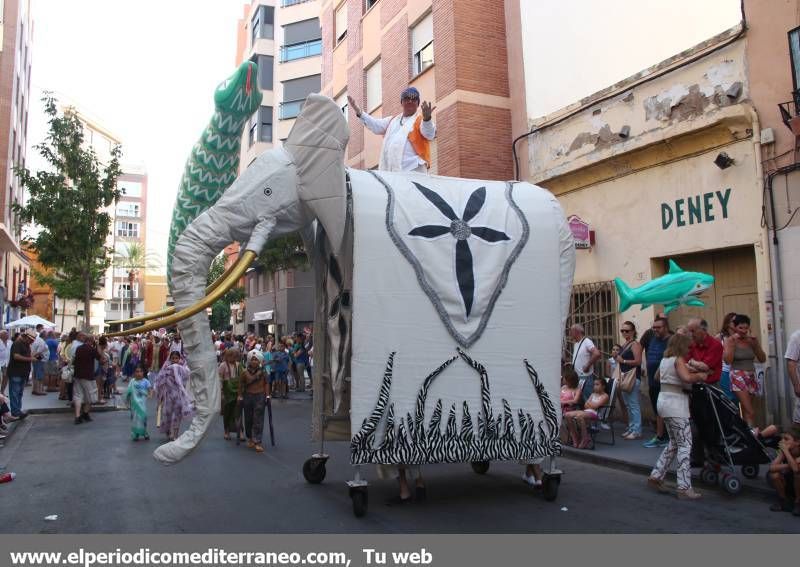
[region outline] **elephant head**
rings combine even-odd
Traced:
[[[346,208],[346,190],[344,152],[349,136],[349,129],[340,109],[332,100],[324,96],[312,94],[306,100],[304,107],[283,147],[270,150],[260,156],[247,168],[214,205],[192,221],[177,241],[172,259],[171,277],[176,314],[117,334],[139,333],[178,323],[192,376],[191,386],[196,402],[196,413],[188,430],[176,440],[161,446],[154,453],[156,459],[166,464],[177,462],[195,447],[203,437],[220,405],[220,393],[216,359],[205,309],[235,285],[269,240],[306,228],[317,218],[330,238],[332,249],[339,250],[344,237]],[[206,296],[205,286],[208,270],[214,258],[231,242],[241,242],[241,257]]]

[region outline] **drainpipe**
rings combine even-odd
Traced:
[[[783,348],[782,305],[782,296],[780,262],[777,247],[777,240],[770,239],[768,226],[764,226],[763,241],[766,241],[769,257],[769,268],[770,288],[766,293],[766,304],[770,306],[769,321],[772,330],[769,334],[768,339],[772,339],[775,347],[767,349],[768,359],[772,358],[773,375],[776,379],[773,382],[778,388],[767,387],[767,423],[775,423],[782,417],[781,404],[780,400],[785,398],[786,393],[782,357]],[[763,197],[764,194],[764,177],[760,137],[760,121],[754,108],[748,106],[753,130],[753,149],[755,162],[757,187]]]

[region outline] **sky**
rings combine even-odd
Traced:
[[[184,164],[193,146],[213,113],[213,93],[217,85],[235,70],[236,25],[243,12],[244,0],[32,0],[34,31],[32,50],[32,90],[50,90],[94,117],[122,141],[124,161],[143,162],[148,172],[147,246],[164,261],[171,214]],[[34,115],[43,113],[37,92],[31,92],[29,146],[43,141],[42,120],[35,121]]]
[[[148,173],[147,247],[164,261],[172,207],[186,159],[213,112],[213,91],[235,69],[236,25],[244,10],[245,0],[32,0],[34,31],[32,50],[32,89],[52,91],[96,118],[123,142],[124,160],[143,163]],[[739,0],[590,0],[521,0],[525,33],[526,78],[529,117],[534,118],[552,112],[735,25],[739,20]],[[44,132],[37,92],[31,96],[29,146],[41,142]]]

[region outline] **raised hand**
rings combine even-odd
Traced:
[[[362,112],[360,107],[359,106],[352,97],[348,94],[347,99],[348,97],[348,103],[355,113],[357,117],[361,117],[360,116]]]
[[[428,121],[431,119],[433,110],[437,107],[432,107],[431,102],[423,101],[421,105],[422,116],[424,121]]]

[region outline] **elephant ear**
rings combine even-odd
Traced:
[[[297,186],[299,197],[322,224],[331,241],[332,249],[339,253],[344,237],[346,214],[346,189],[344,155],[349,136],[349,128],[341,110],[329,97],[310,93],[284,145],[284,149],[291,154],[296,168],[298,181]]]

